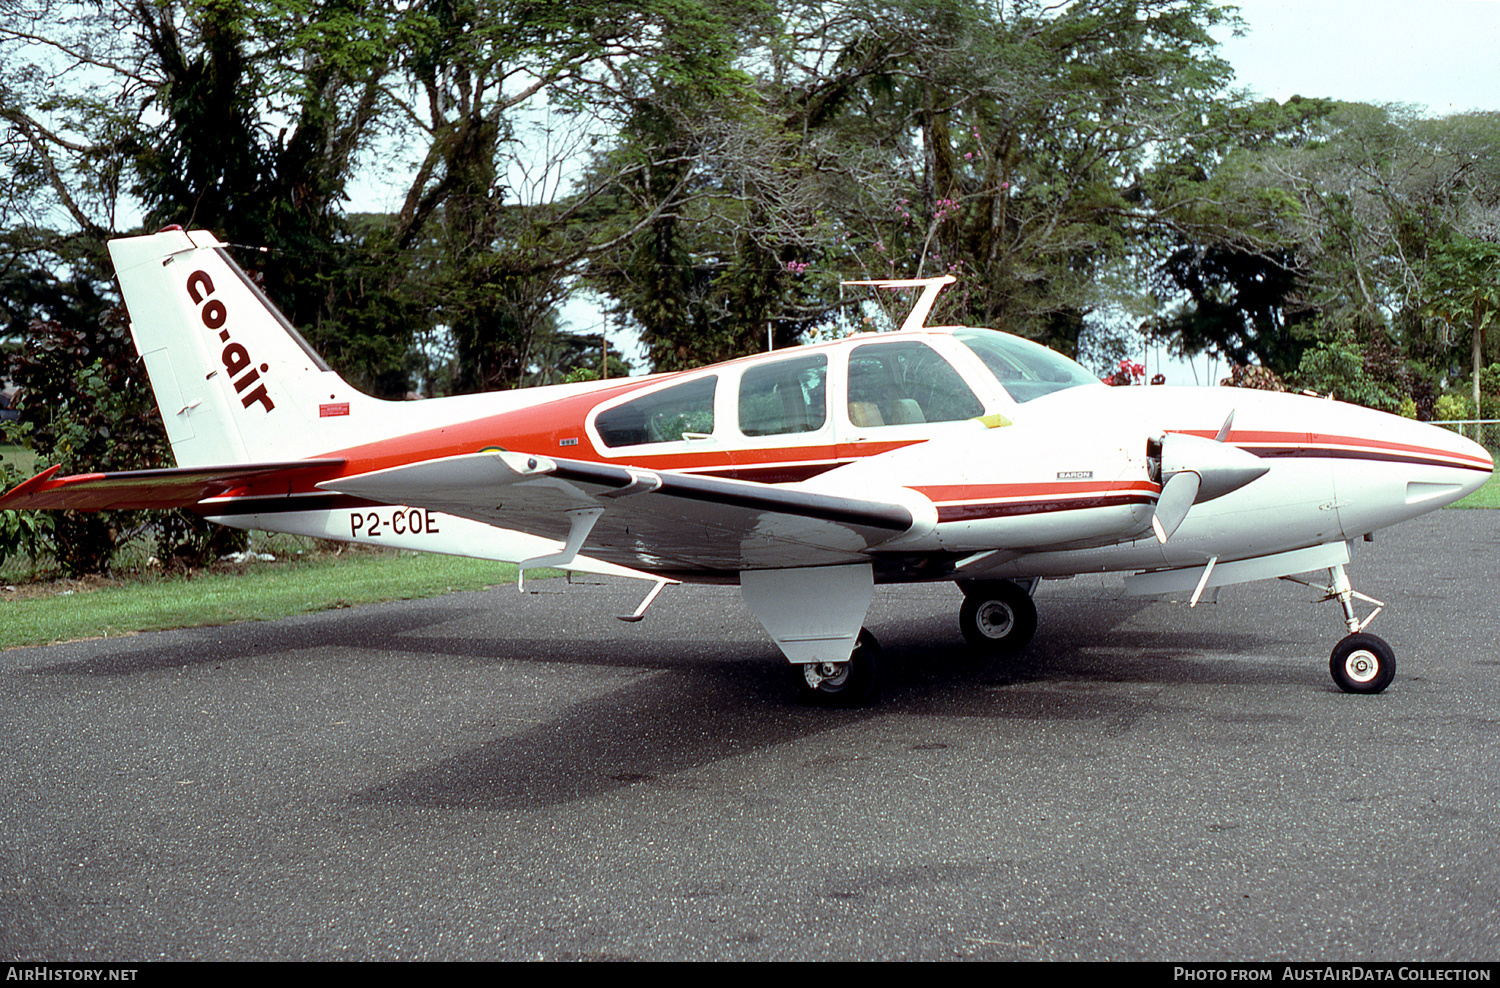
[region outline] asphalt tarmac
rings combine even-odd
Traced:
[[[639,585],[535,581],[524,596],[513,587],[252,624],[3,651],[0,661],[0,956],[8,960],[569,959],[726,960],[1496,960],[1500,949],[1500,511],[1444,511],[1380,535],[1349,568],[1356,588],[1388,603],[1371,628],[1397,649],[1398,679],[1382,696],[1343,695],[1328,678],[1328,651],[1344,632],[1338,607],[1289,582],[1226,588],[1212,606],[1120,599],[1110,577],[1043,583],[1037,595],[1042,630],[1022,660],[994,665],[972,657],[955,628],[960,595],[952,585],[880,588],[868,623],[885,648],[884,700],[866,711],[826,711],[799,704],[786,666],[731,587],[670,587],[636,626],[614,621],[639,601]]]

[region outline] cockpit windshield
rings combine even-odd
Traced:
[[[1072,360],[1029,340],[987,329],[964,328],[953,330],[953,337],[969,347],[990,370],[1016,402],[1023,403],[1053,392],[1089,384],[1100,384],[1100,379]]]

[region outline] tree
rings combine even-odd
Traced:
[[[1258,179],[1259,162],[1279,149],[1305,147],[1335,106],[1329,101],[1293,97],[1283,104],[1270,100],[1247,103],[1220,100],[1209,109],[1207,127],[1180,146],[1174,159],[1161,162],[1146,176],[1145,195],[1161,216],[1160,228],[1151,236],[1152,282],[1157,296],[1172,308],[1148,321],[1149,334],[1168,343],[1183,356],[1213,351],[1240,365],[1257,363],[1282,376],[1295,369],[1312,338],[1311,324],[1318,314],[1310,299],[1309,270],[1298,240],[1287,232],[1288,215],[1297,209],[1294,198]]]
[[[761,3],[743,3],[721,8],[717,38],[718,72],[643,79],[625,105],[618,140],[595,157],[590,184],[603,190],[589,211],[590,218],[614,235],[609,248],[590,257],[583,276],[587,285],[618,300],[616,317],[636,327],[656,368],[677,369],[757,350],[770,335],[776,346],[793,344],[819,318],[819,307],[800,312],[799,260],[815,241],[819,228],[816,210],[821,203],[803,180],[810,169],[799,140],[787,131],[750,76],[734,67],[731,58],[736,51],[765,52],[774,30]]]
[[[912,272],[952,271],[974,287],[966,305],[975,319],[1076,351],[1086,318],[1111,299],[1112,274],[1136,265],[1140,242],[1162,219],[1141,192],[1153,160],[1166,157],[1201,127],[1201,112],[1228,77],[1228,66],[1215,56],[1209,29],[1227,17],[1212,3],[1092,2],[1059,7],[1021,2],[991,8],[956,5],[903,9],[898,38],[911,54],[878,79],[890,121],[910,121],[922,152],[906,176],[907,197],[880,247],[902,249],[897,263]]]
[[[99,0],[87,3],[43,0],[0,19],[0,56],[20,70],[0,94],[0,116],[9,128],[5,165],[30,191],[29,206],[6,217],[10,229],[59,230],[30,236],[34,256],[43,257],[61,240],[89,242],[100,253],[105,239],[129,232],[119,221],[139,209],[148,230],[173,222],[213,230],[232,243],[258,248],[256,271],[268,292],[317,345],[362,336],[366,344],[329,348],[336,367],[370,387],[384,370],[376,361],[405,348],[408,327],[357,321],[335,303],[367,291],[370,264],[351,264],[351,250],[359,246],[340,214],[352,169],[374,136],[385,102],[383,85],[390,70],[399,6],[378,0],[259,0],[253,5],[214,0]]]
[[[1424,274],[1425,310],[1450,330],[1456,327],[1469,335],[1472,376],[1472,397],[1475,414],[1479,416],[1482,405],[1481,373],[1485,363],[1484,333],[1500,309],[1500,244],[1456,237],[1438,245],[1430,252]]]
[[[1292,252],[1261,249],[1238,249],[1224,242],[1181,247],[1158,264],[1156,273],[1174,288],[1187,294],[1189,300],[1173,312],[1149,322],[1149,331],[1154,338],[1170,340],[1177,353],[1188,355],[1212,351],[1237,364],[1257,363],[1283,376],[1298,365],[1311,332],[1297,333],[1296,327],[1307,327],[1312,311],[1301,298],[1302,285]]]
[[[646,0],[629,4],[608,0],[572,4],[432,1],[416,7],[402,60],[410,81],[400,102],[405,118],[424,136],[425,151],[396,222],[397,245],[433,244],[440,259],[434,287],[442,300],[438,319],[450,328],[459,351],[464,391],[523,382],[535,344],[546,336],[555,306],[573,290],[573,281],[585,259],[602,254],[675,207],[675,198],[655,203],[620,230],[600,206],[651,170],[669,166],[654,152],[641,157],[621,156],[585,170],[583,159],[650,101],[654,85],[725,92],[724,79],[739,77],[731,70],[733,25],[744,13],[756,14],[757,3]]]
[[[336,240],[344,233],[338,211],[353,158],[368,136],[385,69],[376,47],[362,46],[384,20],[342,0],[308,6],[277,0],[252,7],[216,0],[89,2],[43,1],[0,11],[0,54],[9,70],[0,88],[0,159],[16,190],[0,214],[4,251],[0,266],[12,286],[7,323],[25,336],[8,369],[23,390],[16,435],[43,459],[72,471],[163,466],[168,452],[150,392],[133,353],[104,252],[104,241],[128,231],[120,218],[140,209],[148,226],[177,222],[213,228],[228,239],[274,251],[260,255],[259,275],[296,322],[328,330],[332,287],[352,270],[339,262]],[[108,567],[117,540],[143,526],[136,515],[63,516],[54,523],[51,548],[64,568],[75,573]],[[215,551],[222,532],[177,512],[155,518],[159,555],[186,544],[194,557]],[[344,367],[355,380],[374,377],[364,367]],[[365,31],[349,31],[361,18]]]
[[[1492,160],[1500,149],[1500,114],[1470,114],[1426,120],[1408,108],[1297,100],[1293,106],[1254,108],[1265,139],[1238,137],[1219,154],[1198,160],[1198,174],[1186,178],[1174,192],[1184,203],[1208,203],[1184,212],[1192,225],[1220,215],[1226,234],[1184,236],[1182,251],[1157,269],[1164,285],[1186,292],[1191,303],[1156,325],[1186,346],[1211,345],[1223,352],[1253,357],[1284,375],[1315,354],[1324,363],[1335,353],[1362,358],[1360,373],[1384,404],[1412,398],[1425,416],[1450,370],[1453,334],[1430,301],[1439,281],[1447,299],[1475,274],[1455,274],[1443,244],[1486,239],[1491,228],[1500,233],[1500,172]]]
[[[673,167],[653,171],[654,186],[622,190],[616,205],[634,217],[669,194],[692,196],[590,272],[600,288],[625,298],[659,359],[681,361],[743,351],[763,338],[768,324],[780,340],[829,318],[838,308],[837,278],[959,273],[964,287],[946,297],[937,318],[983,321],[1075,350],[1088,317],[1117,296],[1118,274],[1137,263],[1137,243],[1161,218],[1140,196],[1142,177],[1165,148],[1188,139],[1201,124],[1197,110],[1227,79],[1227,66],[1213,56],[1209,28],[1227,15],[1209,2],[1082,2],[1059,7],[1036,2],[988,4],[845,1],[837,3],[784,3],[775,30],[744,41],[758,70],[751,98],[712,103],[713,113],[638,115],[619,151],[671,147]]]

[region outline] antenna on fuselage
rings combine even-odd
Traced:
[[[949,275],[923,279],[890,279],[849,281],[841,282],[842,285],[867,286],[892,289],[903,288],[919,288],[923,290],[915,305],[897,331],[915,330],[923,327],[940,291],[957,280],[955,276]]]

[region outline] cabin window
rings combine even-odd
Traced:
[[[594,424],[603,445],[611,448],[636,445],[668,443],[706,437],[714,431],[714,403],[718,376],[709,376],[649,393],[599,413]]]
[[[931,347],[916,340],[862,345],[851,351],[848,382],[848,411],[850,422],[858,428],[964,420],[985,414],[983,405],[956,370]]]
[[[813,432],[822,428],[826,420],[826,392],[827,356],[817,354],[778,361],[746,370],[741,377],[738,400],[739,429],[743,435],[752,437]]]

